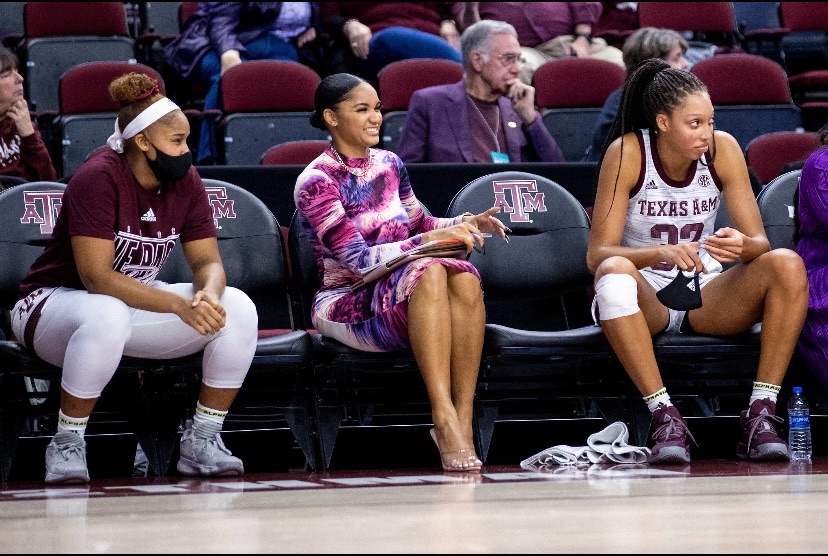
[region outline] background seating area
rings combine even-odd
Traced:
[[[252,293],[263,317],[259,345],[249,379],[227,421],[228,439],[261,430],[278,438],[270,455],[248,454],[264,472],[290,463],[318,471],[337,466],[337,450],[349,430],[378,425],[423,424],[431,418],[421,378],[410,356],[360,354],[325,341],[307,323],[307,296],[314,283],[296,226],[293,193],[297,175],[327,145],[328,135],[308,125],[314,89],[324,75],[294,62],[248,62],[228,71],[222,81],[223,109],[203,112],[204,86],[171,76],[159,48],[179,31],[196,2],[81,3],[5,2],[0,4],[0,40],[19,54],[31,107],[57,167],[59,182],[13,184],[0,195],[0,222],[5,230],[25,228],[28,234],[0,236],[0,256],[17,274],[0,274],[0,481],[29,472],[17,453],[19,443],[53,434],[60,369],[46,367],[11,343],[3,313],[9,310],[18,274],[32,260],[8,255],[17,247],[33,254],[44,245],[46,229],[22,222],[24,192],[32,188],[57,194],[89,153],[105,144],[115,116],[105,85],[124,71],[142,71],[158,77],[167,94],[183,107],[192,124],[191,147],[197,145],[201,121],[215,121],[218,159],[199,169],[213,201],[230,282]],[[594,60],[562,60],[545,63],[535,74],[536,99],[545,122],[567,156],[564,163],[465,164],[407,164],[415,193],[431,215],[448,216],[487,204],[493,180],[535,180],[545,212],[531,224],[508,224],[519,233],[510,247],[492,242],[486,255],[473,255],[484,276],[489,317],[475,422],[479,456],[498,464],[497,424],[513,420],[584,419],[625,420],[640,443],[645,443],[649,419],[640,419],[640,399],[588,314],[592,282],[583,258],[598,165],[580,161],[592,137],[591,124],[607,96],[623,83],[623,69]],[[818,147],[814,133],[828,117],[828,25],[797,18],[799,5],[828,7],[828,3],[768,2],[711,3],[661,3],[711,16],[691,29],[675,29],[720,46],[721,51],[690,69],[709,86],[719,128],[734,134],[744,149],[747,163],[761,183],[760,208],[773,247],[789,246],[793,224],[788,212],[798,172],[783,172]],[[156,363],[125,361],[123,375],[104,396],[90,423],[91,450],[97,435],[129,436],[123,458],[132,458],[136,442],[148,456],[151,474],[164,475],[178,445],[174,438],[194,399],[198,367],[192,360]],[[735,417],[752,382],[758,343],[755,334],[716,340],[661,337],[655,342],[658,358],[673,370],[664,376],[687,417]],[[416,88],[459,80],[463,69],[451,61],[420,59],[391,64],[379,75],[378,89],[385,111],[381,146],[395,150],[408,99]],[[27,392],[24,377],[52,378],[49,392]],[[807,371],[795,358],[787,380],[810,385]],[[146,417],[167,409],[138,428],[128,413],[139,407]],[[825,410],[820,396],[810,395],[813,415]],[[165,272],[174,277],[183,269],[174,257]],[[42,204],[35,208],[46,220],[55,207]],[[520,282],[531,275],[546,277],[544,284]],[[642,25],[651,21],[650,5],[641,11]],[[499,276],[509,276],[516,290],[497,282]],[[131,460],[112,472],[129,472]],[[714,14],[733,20],[723,27]],[[118,29],[101,29],[101,18]],[[542,308],[546,321],[532,317]],[[242,445],[236,454],[248,461]]]
[[[77,96],[82,89],[97,90],[106,74],[77,73],[73,66],[106,61],[157,73],[166,85],[166,94],[184,108],[191,123],[191,146],[197,146],[203,121],[214,122],[215,165],[258,165],[269,148],[294,140],[327,140],[327,134],[308,125],[306,116],[312,108],[313,87],[325,76],[298,62],[242,64],[222,80],[222,109],[202,110],[207,85],[177,77],[164,60],[162,46],[174,38],[196,8],[197,2],[3,2],[0,8],[0,40],[19,55],[28,99],[57,167],[60,181],[66,181],[80,162],[109,137],[103,123],[80,136],[66,137],[66,122],[80,117],[66,106],[65,95]],[[690,40],[717,46],[716,53],[689,68],[709,86],[716,110],[717,126],[735,135],[745,151],[750,140],[769,132],[817,131],[828,118],[828,2],[645,2],[638,10],[639,25],[664,26],[680,32]],[[623,82],[623,74],[593,60],[564,59],[551,62],[535,76],[536,101],[547,126],[560,144],[567,161],[583,160],[594,120],[607,96]],[[420,88],[461,79],[461,65],[443,60],[414,59],[393,63],[379,75],[377,85],[385,113],[380,146],[395,151],[411,93]],[[99,108],[86,107],[83,120],[107,119]],[[630,30],[602,29],[606,36],[626,37]],[[63,92],[62,80],[72,76],[72,92]],[[93,96],[106,102],[106,90]]]

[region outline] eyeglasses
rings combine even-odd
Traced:
[[[521,63],[520,55],[512,54],[503,54],[495,57],[498,59],[503,67],[507,67]]]

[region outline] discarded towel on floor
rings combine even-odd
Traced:
[[[558,465],[621,463],[639,464],[646,463],[651,453],[649,448],[628,445],[629,432],[625,423],[618,421],[611,424],[602,430],[589,436],[587,440],[587,446],[579,446],[557,445],[549,448],[524,460],[520,464],[521,468],[528,470],[537,470]]]

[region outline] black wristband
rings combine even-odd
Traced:
[[[574,34],[576,38],[581,37],[586,38],[590,43],[592,39],[592,37],[591,33],[582,32],[578,32]]]

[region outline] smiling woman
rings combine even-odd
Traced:
[[[18,61],[16,56],[6,48],[0,46],[0,175],[21,177],[29,181],[53,181],[58,179],[46,146],[31,117],[27,102],[24,97],[23,78],[18,70]]]
[[[294,197],[303,227],[322,270],[321,287],[312,300],[311,315],[314,328],[352,348],[372,352],[388,352],[412,349],[429,393],[434,427],[430,433],[440,452],[444,471],[479,472],[482,465],[474,450],[472,436],[472,410],[482,346],[485,319],[480,277],[474,266],[463,258],[429,256],[412,260],[364,287],[351,288],[360,280],[364,269],[404,254],[429,241],[450,240],[465,242],[467,253],[483,241],[484,232],[505,238],[505,226],[492,215],[501,209],[496,206],[478,215],[466,214],[451,219],[426,216],[412,190],[407,171],[399,157],[391,151],[374,148],[380,140],[381,106],[376,90],[364,80],[346,72],[326,77],[316,90],[311,124],[328,131],[332,138],[330,147],[308,166],[297,179]]]
[[[674,68],[661,59],[647,59],[632,70],[623,88],[620,109],[610,132],[609,144],[601,159],[587,261],[595,277],[594,316],[651,411],[655,433],[651,463],[686,463],[690,458],[687,424],[670,401],[654,356],[651,335],[664,331],[718,335],[738,334],[762,322],[760,362],[748,409],[741,413],[742,437],[737,446],[737,457],[750,460],[788,459],[787,446],[775,430],[776,399],[806,314],[808,289],[803,261],[789,249],[771,250],[751,187],[742,150],[732,135],[713,129],[713,108],[706,87],[694,74]],[[669,295],[671,283],[685,278],[681,270],[697,274],[701,291],[701,306],[689,309]],[[715,229],[716,215],[724,199],[734,226]],[[723,263],[741,262],[723,272]]]

